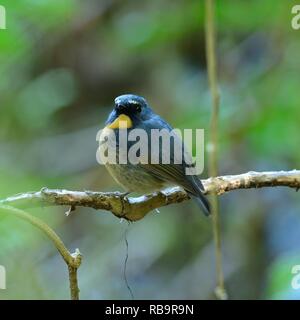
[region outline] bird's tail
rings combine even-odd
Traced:
[[[209,216],[211,212],[210,210],[210,206],[209,202],[205,196],[203,195],[204,189],[203,185],[201,181],[198,176],[191,176],[192,180],[193,189],[194,192],[190,194],[191,197],[196,200],[196,201],[206,216]]]
[[[197,196],[193,194],[189,194],[197,203],[200,207],[205,215],[208,216],[211,214],[209,201],[206,198],[203,194],[199,192],[197,195]]]

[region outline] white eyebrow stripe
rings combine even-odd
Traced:
[[[129,100],[128,102],[131,104],[138,104],[140,103],[134,100]]]

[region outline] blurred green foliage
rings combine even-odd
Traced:
[[[52,0],[1,1],[7,12],[7,29],[0,32],[0,199],[16,193],[51,187],[75,189],[114,190],[118,188],[106,172],[96,161],[96,132],[102,127],[116,95],[129,92],[144,95],[153,108],[177,128],[207,128],[210,117],[210,96],[207,84],[204,40],[204,2],[199,0],[133,1],[107,0],[100,1]],[[300,156],[299,150],[300,140],[299,130],[300,110],[299,72],[300,32],[291,28],[291,7],[297,1],[265,0],[217,0],[217,13],[219,77],[221,95],[220,142],[220,174],[233,174],[253,170],[275,170],[299,168]],[[193,203],[189,202],[161,209],[161,214],[151,214],[142,221],[129,226],[107,213],[78,208],[69,218],[64,215],[65,208],[42,208],[30,210],[52,226],[61,236],[71,251],[78,247],[84,255],[84,262],[78,273],[82,299],[130,298],[122,274],[125,255],[124,231],[129,228],[128,279],[136,298],[212,298],[215,279],[211,221],[202,217]],[[299,298],[300,292],[291,288],[293,264],[300,264],[299,251],[300,236],[299,195],[289,189],[235,191],[221,197],[221,207],[226,284],[231,298]],[[53,246],[38,230],[15,218],[0,214],[0,264],[7,268],[7,289],[0,291],[0,299],[69,299],[66,267]]]

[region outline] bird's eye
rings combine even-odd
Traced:
[[[140,105],[136,106],[136,111],[140,113],[142,109]]]

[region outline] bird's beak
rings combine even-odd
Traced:
[[[132,121],[129,116],[128,116],[124,114],[120,114],[112,123],[107,126],[107,128],[112,129],[128,129],[132,127]]]

